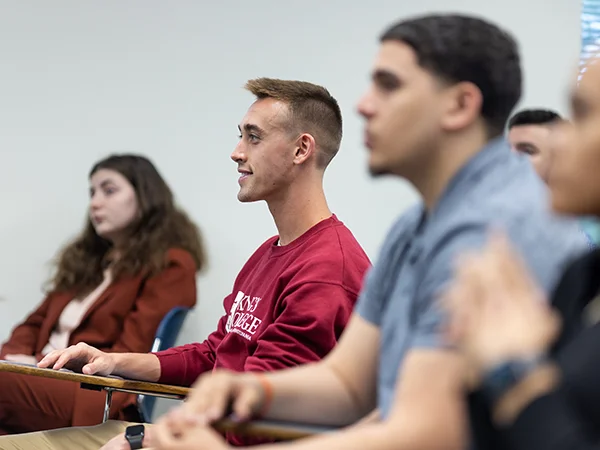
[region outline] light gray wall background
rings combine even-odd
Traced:
[[[253,98],[241,88],[247,79],[260,76],[301,79],[326,85],[339,100],[346,120],[342,149],[326,175],[326,189],[331,207],[349,227],[373,259],[393,218],[416,200],[413,191],[401,180],[371,180],[365,169],[366,154],[362,146],[362,124],[355,111],[355,103],[367,83],[379,33],[396,19],[424,12],[456,11],[480,14],[508,28],[521,43],[526,77],[523,105],[554,107],[564,112],[564,93],[578,62],[580,1],[571,0],[503,0],[423,0],[416,2],[381,0],[305,0],[296,2],[276,0],[233,1],[168,0],[90,0],[18,1],[1,0],[0,5],[0,195],[2,218],[0,222],[0,339],[6,339],[12,327],[42,300],[41,286],[50,271],[48,263],[59,247],[81,229],[87,204],[87,174],[94,161],[114,151],[134,151],[146,154],[155,162],[176,193],[179,202],[202,227],[210,253],[210,270],[199,279],[199,304],[185,326],[181,342],[201,340],[211,331],[222,312],[222,298],[229,293],[235,276],[251,252],[275,230],[265,204],[238,204],[236,165],[228,159],[237,139],[237,125]]]

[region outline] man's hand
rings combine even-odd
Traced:
[[[264,409],[267,398],[265,390],[257,374],[247,373],[242,374],[223,370],[202,374],[193,386],[192,393],[181,407],[179,412],[195,423],[209,424],[222,418],[232,413],[237,420],[246,421],[256,416]]]
[[[109,375],[115,371],[115,361],[113,355],[101,351],[82,342],[75,345],[63,350],[56,350],[49,353],[38,363],[38,367],[45,368],[50,367],[56,371],[64,367],[70,370],[79,371],[88,375]]]
[[[220,435],[207,425],[197,423],[193,424],[182,419],[181,410],[175,410],[161,418],[153,428],[151,448],[158,450],[226,450],[231,448]]]

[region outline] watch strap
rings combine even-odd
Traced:
[[[135,450],[144,448],[143,447],[143,445],[144,431],[135,434],[131,434],[128,432],[130,427],[129,426],[125,433],[125,437],[128,443],[129,443],[130,449]]]

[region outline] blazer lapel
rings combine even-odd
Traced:
[[[80,323],[76,329],[78,329],[80,325],[84,323],[87,318],[96,310],[101,306],[108,301],[114,296],[116,291],[115,288],[115,284],[111,283],[88,309],[84,314],[80,322]]]
[[[50,307],[48,308],[46,317],[38,335],[36,353],[40,352],[48,342],[52,332],[59,322],[60,316],[67,305],[74,298],[73,293],[69,291],[70,292],[61,292],[49,294],[51,297]]]

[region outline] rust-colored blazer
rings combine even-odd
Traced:
[[[69,345],[84,342],[101,350],[111,352],[149,352],[159,323],[169,310],[176,306],[194,307],[196,300],[196,267],[192,256],[186,251],[179,249],[170,249],[167,255],[169,265],[160,273],[151,277],[138,276],[125,278],[113,282],[87,311],[79,325],[70,335]],[[9,339],[0,350],[0,360],[8,354],[35,355],[40,360],[42,350],[48,342],[50,335],[57,324],[61,313],[74,296],[72,292],[62,292],[49,294],[41,305],[14,329]],[[73,412],[73,426],[94,425],[101,422],[103,406],[98,406],[98,393],[78,388]],[[125,408],[136,403],[134,395],[114,392],[111,412],[111,417],[126,419]]]

